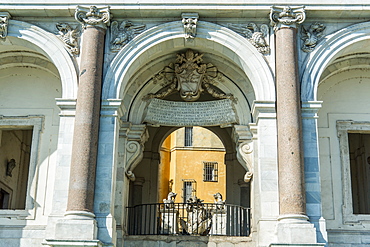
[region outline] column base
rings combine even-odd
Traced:
[[[75,246],[84,246],[99,247],[103,246],[101,242],[97,239],[97,223],[94,217],[95,215],[92,213],[81,211],[72,211],[66,213],[64,219],[59,219],[55,224],[55,228],[54,233],[50,239],[46,239],[43,244],[54,247]]]
[[[310,219],[306,215],[292,214],[287,215],[282,215],[278,217],[277,230],[277,237],[278,243],[269,245],[271,246],[324,246],[320,244],[318,245],[317,244],[316,230],[313,224],[308,221]]]

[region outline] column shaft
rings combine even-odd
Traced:
[[[285,27],[276,31],[276,79],[277,101],[277,116],[278,138],[278,152],[279,182],[280,214],[305,214],[304,164],[303,159],[302,136],[299,81],[298,74],[296,46],[296,35],[297,29]]]
[[[104,43],[105,29],[94,26],[87,26],[83,34],[83,39],[81,57],[81,62],[79,86],[77,100],[75,122],[72,150],[72,159],[70,175],[70,181],[67,211],[84,211],[93,212],[94,189],[98,138],[99,120],[101,91],[103,58],[104,50]]]

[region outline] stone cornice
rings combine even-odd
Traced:
[[[170,8],[168,4],[151,1],[136,1],[132,0],[126,1],[123,8],[122,2],[117,0],[109,2],[110,12],[116,18],[134,18],[148,16],[151,18],[174,18],[176,21],[182,12],[196,12],[201,16],[209,18],[215,17],[219,18],[265,18],[275,1],[266,2],[263,4],[245,4],[225,2],[203,3],[198,2],[192,3],[171,4]],[[11,3],[2,3],[2,9],[7,11],[11,14],[13,18],[22,17],[74,17],[75,5],[84,3],[70,0],[63,3],[59,2],[58,3],[35,1],[18,0]],[[358,3],[343,4],[339,2],[335,3],[325,4],[325,0],[319,1],[309,1],[301,2],[305,5],[305,9],[309,14],[310,18],[317,19],[326,19],[330,16],[340,19],[351,18],[367,20],[370,15],[370,0],[364,0]],[[108,4],[102,1],[94,3],[100,6]]]
[[[304,6],[293,7],[287,6],[272,6],[271,8],[270,17],[271,25],[273,26],[275,31],[279,30],[281,28],[297,28],[298,24],[301,24],[305,19],[306,18]]]

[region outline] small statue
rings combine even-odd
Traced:
[[[177,193],[171,191],[171,193],[170,191],[167,197],[167,199],[163,199],[163,203],[164,203],[166,208],[173,208],[174,206],[174,202],[177,195]]]
[[[11,159],[7,164],[6,171],[6,175],[12,177],[12,172],[16,165],[16,163],[14,159]]]
[[[212,196],[214,196],[214,201],[216,205],[216,208],[219,209],[223,209],[225,204],[225,200],[222,200],[222,194],[219,192],[218,192]]]

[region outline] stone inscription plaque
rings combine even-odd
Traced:
[[[224,126],[237,123],[237,117],[231,100],[227,99],[203,102],[179,102],[162,100],[154,98],[149,101],[149,102],[144,120],[144,122],[149,123],[154,125],[175,126]]]

